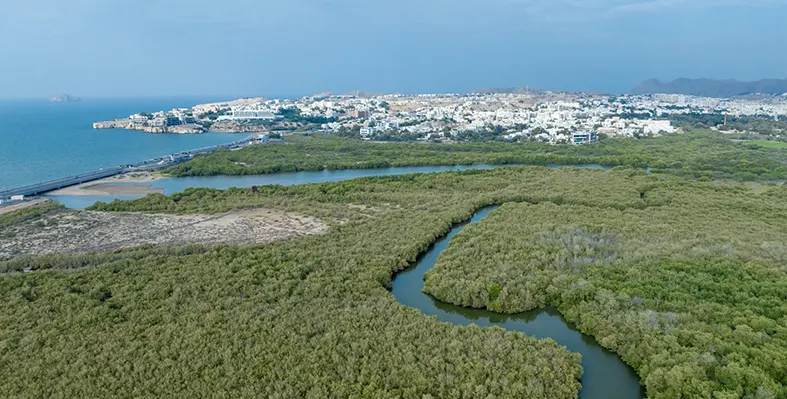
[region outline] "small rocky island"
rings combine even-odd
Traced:
[[[49,100],[50,102],[55,103],[59,103],[76,102],[80,101],[80,98],[75,97],[68,94],[57,94],[59,95],[52,96]]]

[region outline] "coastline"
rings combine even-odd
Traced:
[[[153,182],[166,178],[166,177],[160,174],[151,172],[131,172],[89,182],[67,187],[47,193],[50,195],[67,196],[86,196],[109,195],[145,195],[155,193],[164,193],[164,188],[151,188]]]
[[[186,135],[193,134],[216,133],[238,134],[247,133],[266,133],[270,132],[270,128],[262,125],[248,124],[233,122],[216,122],[207,128],[198,124],[188,124],[165,126],[148,126],[136,124],[127,119],[121,119],[121,120],[97,122],[93,123],[93,129],[97,130],[110,129],[119,129],[127,131],[136,131],[155,134],[181,134]]]
[[[209,132],[228,133],[261,133],[269,130],[266,126],[244,123],[237,121],[218,121],[218,113],[229,111],[234,107],[259,103],[265,100],[262,96],[253,98],[244,98],[228,101],[198,104],[188,108],[174,108],[169,111],[160,111],[153,113],[142,112],[131,115],[125,118],[96,122],[92,123],[93,129],[121,129],[129,131],[140,131],[148,133],[195,134],[200,134]]]
[[[120,119],[120,120],[96,122],[92,124],[94,129],[123,129],[129,131],[141,131],[147,133],[161,133],[184,134],[200,134],[205,133],[209,130],[198,124],[193,123],[168,126],[150,126],[134,124],[131,120],[125,119]]]

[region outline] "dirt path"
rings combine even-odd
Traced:
[[[41,217],[6,229],[0,233],[0,260],[25,255],[34,255],[58,253],[75,253],[105,251],[145,244],[166,245],[193,243],[206,244],[249,244],[273,241],[291,237],[324,233],[328,227],[316,218],[276,210],[254,209],[237,211],[216,215],[192,215],[184,216],[94,212],[90,211],[67,211]],[[6,231],[14,232],[6,235]]]

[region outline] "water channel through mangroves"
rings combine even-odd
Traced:
[[[551,338],[570,351],[580,353],[582,357],[582,387],[578,398],[587,399],[615,399],[622,398],[631,399],[644,397],[645,393],[639,382],[637,374],[616,355],[600,346],[593,337],[581,333],[563,319],[555,308],[540,309],[512,315],[496,313],[480,309],[472,309],[444,303],[423,292],[424,274],[433,267],[440,253],[447,248],[453,236],[460,232],[467,224],[477,222],[489,215],[497,206],[483,208],[476,212],[470,220],[454,226],[448,234],[434,243],[430,249],[419,257],[415,265],[395,275],[391,291],[398,302],[421,311],[426,315],[435,316],[442,321],[463,326],[474,324],[483,327],[498,326],[510,331],[518,331],[537,338]]]
[[[249,187],[253,185],[268,185],[277,184],[286,186],[300,184],[332,182],[364,177],[396,175],[411,173],[428,173],[477,169],[489,169],[501,166],[525,166],[523,165],[495,165],[480,164],[476,165],[426,166],[395,167],[374,169],[353,169],[294,172],[257,175],[229,176],[225,175],[217,176],[166,178],[150,183],[135,183],[141,185],[149,185],[151,189],[161,189],[166,194],[171,194],[195,187],[205,188],[226,189],[233,187]],[[104,195],[74,196],[53,195],[47,196],[59,202],[69,208],[84,208],[93,204],[97,201],[109,202],[115,199],[125,200],[143,197],[142,195],[132,196],[115,195],[111,196]],[[583,168],[608,170],[611,168],[596,164],[585,164],[581,165],[565,165]],[[560,165],[546,165],[550,168],[558,168]]]
[[[583,366],[582,389],[578,397],[586,399],[642,398],[644,394],[636,373],[613,353],[603,348],[591,337],[581,333],[569,325],[554,307],[511,315],[495,313],[486,310],[465,308],[441,302],[422,292],[424,273],[433,267],[438,256],[448,245],[452,237],[469,224],[485,218],[495,207],[487,207],[476,212],[471,220],[453,227],[447,235],[437,241],[428,251],[418,258],[417,264],[397,274],[393,280],[392,293],[400,303],[420,310],[427,315],[434,315],[440,320],[463,326],[474,324],[482,327],[499,326],[511,331],[517,331],[539,338],[551,338],[571,351],[581,353]],[[453,166],[423,166],[368,169],[282,173],[262,175],[167,178],[152,183],[151,188],[162,188],[165,194],[170,194],[194,187],[201,187],[221,189],[273,184],[287,185],[332,182],[363,177],[394,175],[410,173],[427,173],[474,169],[488,169],[500,166],[524,166],[520,165],[457,165]],[[83,208],[91,205],[96,201],[110,201],[114,199],[134,199],[142,196],[49,196],[70,208]],[[610,168],[595,164],[563,166],[609,170]],[[548,165],[549,168],[562,167],[558,165]]]

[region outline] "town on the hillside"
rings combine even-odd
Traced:
[[[555,144],[565,143],[580,144],[592,143],[602,138],[627,137],[636,138],[674,133],[680,130],[680,122],[704,123],[721,131],[738,132],[740,124],[727,126],[727,122],[755,119],[779,122],[787,113],[787,96],[749,96],[733,98],[712,98],[673,94],[609,95],[522,90],[460,94],[378,95],[358,93],[347,95],[325,94],[294,99],[247,98],[150,113],[138,113],[123,119],[95,123],[93,128],[120,128],[155,133],[188,133],[218,132],[283,134],[319,131],[377,141],[469,141],[489,139],[516,141],[533,140]],[[784,135],[776,134],[774,139],[783,139]]]

